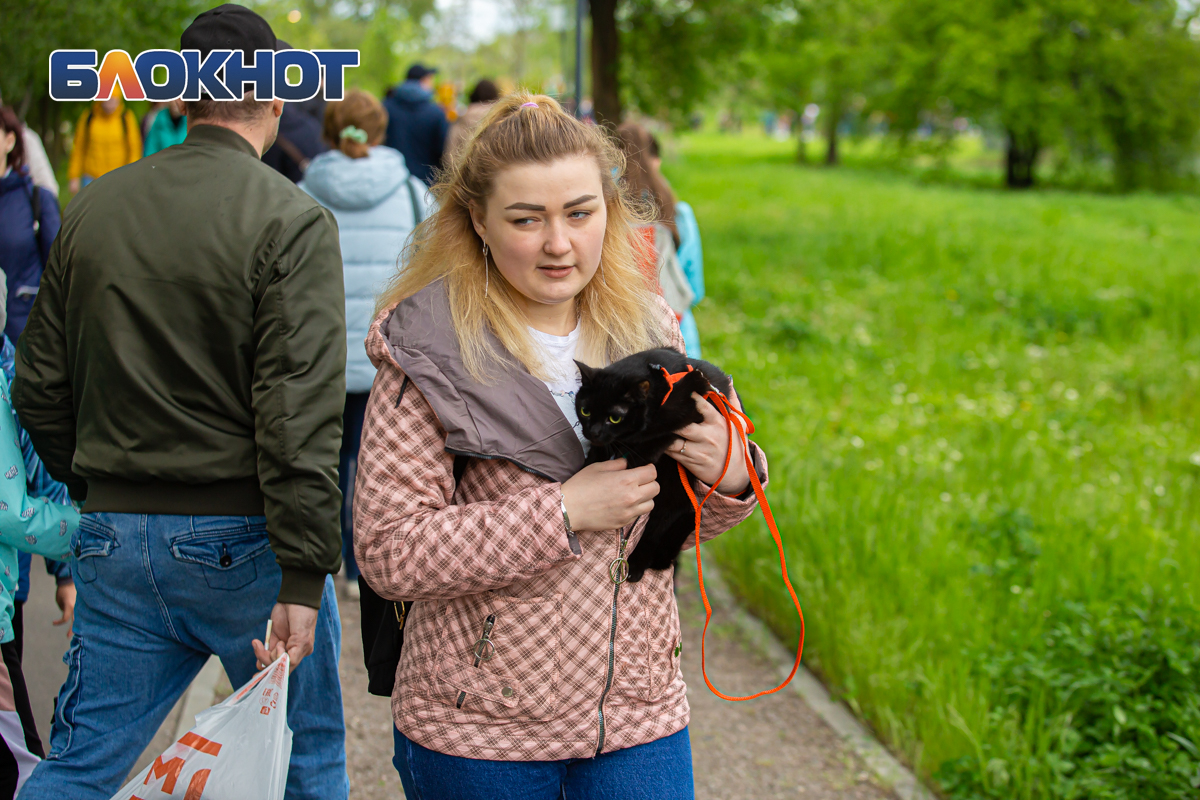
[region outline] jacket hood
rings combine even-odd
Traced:
[[[366,157],[354,160],[337,149],[320,154],[312,160],[300,186],[326,207],[349,210],[367,209],[376,206],[402,186],[410,176],[403,157],[397,150],[384,146],[371,147]]]
[[[424,89],[418,81],[405,81],[396,87],[393,94],[393,98],[401,102],[412,104],[419,104],[429,100],[432,96],[432,91]]]
[[[395,363],[422,393],[447,433],[445,447],[448,452],[488,459],[504,459],[529,472],[563,483],[583,467],[584,453],[576,435],[544,383],[511,359],[497,368],[497,381],[489,386],[477,382],[465,371],[453,326],[444,283],[439,280],[377,316],[366,339],[368,354],[377,367],[384,362]],[[505,352],[497,339],[491,341],[497,352]]]

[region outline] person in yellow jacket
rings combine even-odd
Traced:
[[[95,102],[80,118],[77,124],[68,173],[69,182],[68,187],[72,193],[78,192],[84,185],[110,171],[138,160],[142,152],[143,144],[138,122],[132,111],[125,109],[121,98],[115,95],[108,100]]]

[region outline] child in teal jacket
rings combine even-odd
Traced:
[[[30,472],[42,472],[41,464],[30,447],[28,455],[22,450],[22,438],[27,436],[21,428],[11,405],[10,381],[7,374],[0,374],[0,529],[0,654],[0,748],[9,752],[0,754],[0,800],[14,796],[43,755],[33,720],[18,653],[13,646],[13,604],[19,576],[18,549],[60,561],[67,557],[81,515],[72,505],[55,503],[44,497],[31,497],[28,492]],[[12,343],[0,333],[0,362],[12,360]],[[0,276],[0,331],[3,327],[5,284]]]

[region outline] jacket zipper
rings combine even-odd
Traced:
[[[598,706],[598,718],[599,728],[598,741],[595,754],[599,756],[604,746],[606,735],[606,726],[603,706],[612,685],[615,660],[615,639],[617,631],[618,598],[620,587],[628,576],[628,563],[624,556],[628,537],[637,521],[620,532],[619,547],[617,557],[609,564],[609,575],[614,584],[611,612],[611,618],[609,642],[608,663],[605,683]]]
[[[474,667],[479,668],[483,661],[490,660],[494,651],[494,644],[489,638],[496,619],[495,614],[489,614],[485,619],[480,639],[475,642],[472,649],[474,656]],[[467,695],[466,691],[460,690],[456,702],[456,708],[461,709],[465,702]]]

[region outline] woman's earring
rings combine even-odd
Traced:
[[[488,287],[490,275],[487,258],[488,254],[488,247],[485,240],[482,247],[482,252],[484,260],[485,274],[485,299],[488,295]]]

